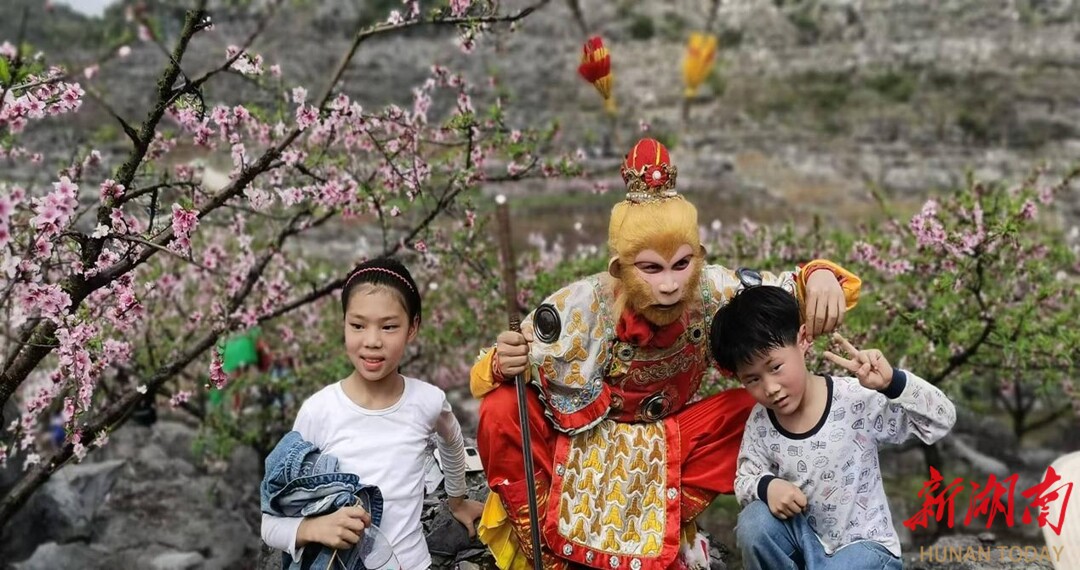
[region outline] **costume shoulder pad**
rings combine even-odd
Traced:
[[[530,350],[531,377],[539,389],[548,415],[557,429],[571,434],[586,430],[606,417],[611,399],[603,377],[610,357],[611,340],[614,336],[614,324],[608,316],[613,299],[602,275],[598,274],[578,281],[559,290],[547,298],[522,324],[523,329],[532,328],[535,338]]]

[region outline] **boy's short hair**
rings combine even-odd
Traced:
[[[746,365],[773,349],[795,345],[800,325],[800,311],[797,298],[785,289],[774,286],[754,286],[742,290],[717,311],[712,321],[710,332],[710,348],[717,365],[722,369],[734,373],[740,365]]]

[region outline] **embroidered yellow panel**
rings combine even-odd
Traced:
[[[584,319],[582,311],[579,309],[573,309],[571,312],[571,318],[565,329],[565,333],[589,333],[589,328]]]
[[[616,555],[657,556],[661,551],[666,523],[666,442],[663,423],[633,424],[604,420],[593,429],[571,438],[559,500],[558,530],[560,535],[581,546]]]

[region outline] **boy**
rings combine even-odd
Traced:
[[[735,493],[742,507],[735,535],[747,570],[901,568],[899,540],[893,526],[880,474],[877,451],[879,443],[899,443],[914,435],[929,445],[944,436],[955,422],[955,407],[940,390],[911,373],[892,368],[879,350],[858,350],[837,334],[833,338],[850,354],[848,359],[826,351],[825,358],[854,374],[854,378],[835,378],[808,373],[804,359],[812,341],[800,319],[799,304],[791,293],[779,287],[759,286],[743,290],[717,312],[711,326],[710,347],[720,369],[731,371],[757,402],[746,425],[736,468]]]

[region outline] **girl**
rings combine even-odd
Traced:
[[[420,521],[424,490],[424,462],[429,435],[437,433],[440,454],[444,461],[449,507],[454,517],[465,525],[472,536],[474,520],[482,514],[483,504],[466,498],[464,444],[459,425],[442,390],[421,380],[401,375],[397,369],[408,344],[415,338],[420,323],[421,298],[411,274],[400,262],[386,257],[362,263],[350,276],[341,292],[345,348],[354,370],[348,377],[326,387],[307,399],[299,411],[293,429],[323,452],[338,459],[338,471],[356,474],[362,483],[379,487],[384,498],[381,528],[404,569],[427,570],[431,562]],[[360,507],[347,507],[323,516],[292,518],[263,515],[261,538],[270,546],[286,552],[299,562],[304,545],[316,543],[339,549],[356,545],[371,517]]]

